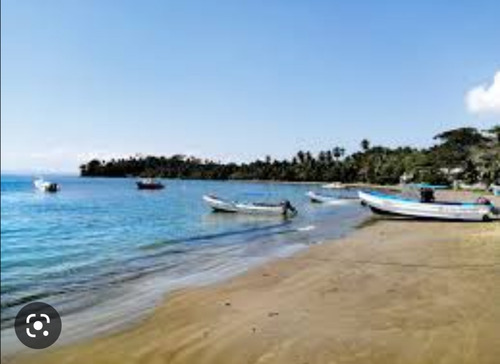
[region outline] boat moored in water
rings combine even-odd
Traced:
[[[59,191],[61,189],[60,188],[59,184],[53,182],[47,181],[46,182],[43,178],[39,178],[33,181],[34,185],[39,191],[46,192],[54,193]]]
[[[258,215],[277,216],[292,217],[296,215],[297,211],[290,202],[286,200],[278,204],[262,203],[247,203],[225,200],[213,195],[204,195],[203,199],[215,212],[240,213]]]
[[[436,202],[429,192],[429,190],[424,190],[420,200],[376,192],[359,192],[359,196],[363,204],[367,205],[374,213],[386,215],[393,215],[412,218],[423,219],[433,219],[463,221],[488,221],[498,215],[498,210],[490,201],[483,197],[479,198],[475,203],[447,202]]]
[[[136,182],[137,188],[141,190],[159,190],[164,188],[165,186],[160,182],[150,178],[146,179],[143,179],[139,181]]]
[[[310,198],[311,202],[316,203],[322,203],[332,205],[344,205],[351,204],[359,202],[359,198],[353,197],[338,197],[325,195],[312,191],[307,191],[306,196]]]

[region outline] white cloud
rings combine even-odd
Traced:
[[[474,113],[487,113],[500,114],[500,71],[498,71],[495,76],[493,82],[491,86],[484,84],[475,87],[468,92],[466,96],[466,104],[469,112]]]

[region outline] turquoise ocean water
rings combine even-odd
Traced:
[[[137,191],[134,179],[110,179],[57,176],[46,178],[60,183],[63,189],[57,194],[42,193],[34,190],[31,176],[1,175],[1,289],[2,331],[12,331],[13,319],[23,304],[34,301],[42,301],[53,305],[63,316],[63,336],[71,337],[106,329],[137,316],[171,289],[212,282],[238,273],[274,257],[285,256],[310,245],[348,233],[366,217],[366,212],[357,204],[340,207],[329,207],[310,204],[305,194],[308,190],[320,188],[312,185],[209,181],[165,180],[166,188],[160,191]],[[228,199],[272,201],[288,199],[299,209],[299,215],[290,221],[274,217],[263,218],[212,213],[200,198],[207,193],[214,193]]]

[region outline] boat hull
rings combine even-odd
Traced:
[[[332,205],[345,205],[349,204],[358,203],[360,199],[354,198],[341,198],[326,196],[316,193],[312,191],[310,191],[305,194],[307,195],[313,203],[320,203]]]
[[[149,183],[137,182],[137,188],[140,190],[160,190],[164,188],[164,185],[160,183]]]
[[[203,200],[211,207],[214,212],[233,213],[240,213],[253,215],[274,216],[287,216],[289,217],[295,215],[295,214],[288,210],[284,206],[278,205],[266,205],[245,203],[241,203],[223,200],[218,198],[214,196],[204,195]]]
[[[359,196],[362,202],[368,206],[375,213],[385,215],[392,215],[410,218],[443,220],[456,221],[485,221],[492,218],[492,207],[487,205],[477,204],[472,203],[468,204],[428,203],[422,203],[418,201],[399,198],[387,195],[359,192]]]

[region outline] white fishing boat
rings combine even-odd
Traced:
[[[498,209],[487,199],[481,198],[475,203],[445,202],[436,202],[431,199],[425,199],[426,203],[420,200],[385,194],[377,192],[363,192],[359,191],[359,196],[363,204],[367,205],[374,213],[386,215],[395,215],[399,216],[426,219],[460,220],[463,221],[488,221],[498,214]]]
[[[306,196],[310,198],[311,202],[316,203],[321,203],[331,205],[346,205],[360,202],[359,198],[351,197],[337,197],[324,195],[313,191],[307,191]]]
[[[60,190],[60,186],[56,183],[43,180],[42,178],[39,178],[33,181],[35,188],[43,192],[56,192]]]
[[[500,196],[500,186],[498,185],[491,185],[491,187],[490,188],[493,194],[493,195],[498,196]]]
[[[293,207],[289,201],[284,201],[278,204],[258,203],[245,203],[225,200],[213,195],[204,195],[203,199],[214,211],[218,212],[237,213],[241,213],[259,215],[280,216],[291,217],[297,215],[297,210]]]

